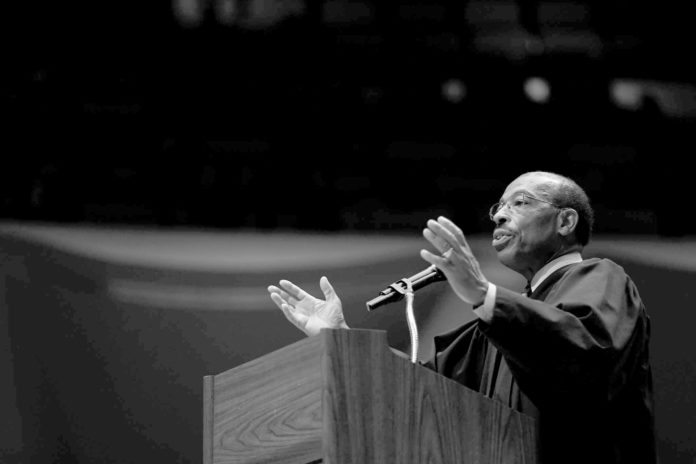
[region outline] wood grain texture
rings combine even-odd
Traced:
[[[213,444],[212,440],[214,421],[214,393],[213,388],[214,380],[213,376],[204,376],[203,381],[203,444],[203,464],[213,464]]]
[[[322,354],[320,337],[311,337],[215,376],[213,389],[214,401],[214,412],[212,432],[212,451],[214,464],[241,463],[306,463],[321,458],[321,400],[322,382],[321,360]]]
[[[327,341],[326,369],[327,387],[324,392],[324,422],[326,430],[324,441],[324,462],[329,464],[348,463],[403,463],[424,464],[479,463],[483,464],[536,463],[536,427],[533,420],[432,371],[396,356],[387,348],[386,333],[375,331],[331,331],[326,334],[333,341]]]
[[[531,464],[536,463],[536,428],[533,420],[432,371],[393,354],[387,344],[386,331],[353,330],[325,330],[318,336],[309,338],[213,377],[208,400],[213,404],[211,430],[206,436],[204,424],[204,446],[210,446],[211,463],[303,463],[323,461],[328,464],[369,464],[373,463],[426,464]]]

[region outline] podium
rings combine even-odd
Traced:
[[[534,420],[433,371],[394,354],[388,346],[385,331],[354,329],[324,329],[319,335],[307,338],[222,373],[203,377],[203,464],[262,463],[304,464],[311,463],[344,464],[452,464],[537,463],[537,435]]]

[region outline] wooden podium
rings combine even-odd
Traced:
[[[434,372],[398,356],[389,349],[385,331],[350,329],[327,330],[222,373],[204,377],[203,448],[204,464],[240,463],[419,464],[433,463],[452,464],[537,463],[537,438],[534,420]]]

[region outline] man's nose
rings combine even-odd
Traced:
[[[498,212],[497,211],[493,217],[493,221],[496,226],[499,226],[505,224],[509,219],[509,217],[506,212],[507,208],[503,207]]]

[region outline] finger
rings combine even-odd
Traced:
[[[280,308],[283,313],[288,320],[298,328],[303,329],[307,325],[308,317],[302,314],[294,312],[290,306],[286,304],[282,304]]]
[[[453,234],[437,221],[430,219],[427,223],[428,228],[434,235],[438,237],[448,245],[448,248],[458,248],[459,244]]]
[[[278,293],[286,302],[292,306],[295,306],[300,301],[286,292],[284,291],[279,289]]]
[[[299,301],[290,295],[286,292],[274,286],[268,286],[268,290],[272,296],[277,294],[285,302],[293,306],[297,305]]]
[[[438,223],[439,223],[449,231],[461,245],[468,248],[469,246],[464,234],[462,230],[453,222],[444,216],[440,216],[438,219]]]
[[[308,296],[306,292],[291,282],[287,280],[281,280],[279,283],[282,288],[292,297],[299,301]]]
[[[270,298],[271,296],[272,301],[282,310],[282,306],[287,304],[287,302],[277,293],[271,293]]]
[[[428,250],[422,249],[420,252],[421,257],[427,262],[437,267],[443,271],[447,264],[447,259],[439,255],[434,254]]]
[[[306,324],[307,316],[303,314],[296,311],[294,307],[290,305],[284,300],[282,298],[279,293],[272,293],[271,298],[273,301],[283,313],[288,320],[298,327],[301,328],[305,322]]]
[[[272,285],[267,288],[268,292],[272,295],[275,294],[281,295],[281,297],[283,293],[288,294],[279,288],[273,285]]]
[[[289,305],[289,306],[293,307],[296,305],[296,301],[293,301],[293,299],[284,297],[279,293],[272,293],[271,297],[274,301]]]
[[[327,277],[323,276],[320,279],[320,287],[325,297],[326,301],[328,301],[337,298],[337,296],[333,287],[329,281]]]
[[[423,236],[438,250],[443,254],[451,249],[445,240],[434,234],[430,229],[427,228],[423,230]]]

